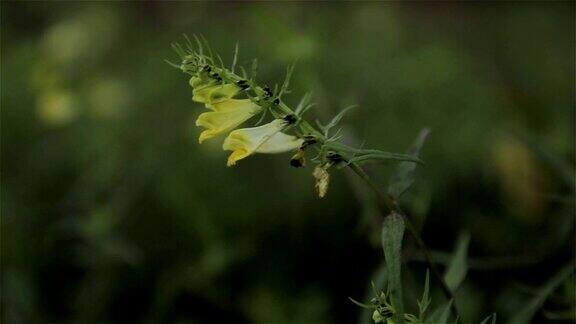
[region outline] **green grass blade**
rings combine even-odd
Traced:
[[[453,292],[456,290],[465,278],[468,270],[467,257],[468,248],[470,240],[470,236],[468,233],[464,233],[459,236],[456,246],[456,249],[452,258],[449,264],[446,272],[444,278],[449,289]]]
[[[570,276],[574,274],[575,266],[572,261],[570,264],[561,269],[558,273],[538,290],[537,295],[521,308],[521,311],[509,320],[508,323],[512,324],[529,323],[534,315],[542,306],[550,294],[565,280]]]
[[[495,312],[494,314],[490,315],[481,322],[480,324],[487,324],[489,323],[494,324],[496,323],[496,319],[497,317]]]
[[[443,324],[448,323],[448,320],[450,316],[450,309],[452,305],[453,301],[454,300],[450,300],[448,303],[443,306],[438,307],[432,314],[425,322],[425,323],[434,324]]]
[[[427,270],[426,273],[425,284],[423,294],[421,300],[417,301],[419,309],[419,318],[423,318],[424,315],[431,301],[430,297],[429,296],[429,270]]]

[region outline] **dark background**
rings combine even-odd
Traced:
[[[333,172],[327,198],[316,198],[311,168],[290,169],[287,155],[255,155],[228,169],[220,138],[198,146],[199,129],[192,125],[203,106],[191,101],[187,77],[163,61],[178,59],[169,44],[183,41],[183,34],[204,36],[229,65],[236,41],[240,48],[240,64],[250,67],[252,58],[259,58],[259,82],[271,84],[282,82],[286,66],[297,60],[291,95],[284,99],[293,106],[306,91],[312,91],[317,105],[309,117],[325,121],[348,104],[360,105],[344,118],[344,140],[392,152],[404,152],[423,127],[433,130],[421,156],[427,162],[403,203],[440,262],[453,250],[456,237],[465,230],[471,234],[469,275],[456,296],[465,320],[478,321],[495,311],[503,321],[518,312],[527,298],[574,256],[574,11],[574,2],[495,3],[297,2],[272,3],[134,2],[2,2],[2,124],[1,137],[2,285],[2,314],[4,322],[306,322],[349,323],[358,320],[361,310],[346,297],[363,300],[372,276],[383,260],[379,239],[379,221],[369,192],[344,170]],[[404,271],[407,308],[414,311],[426,270],[408,238]],[[574,307],[573,279],[556,291],[535,318],[541,322]],[[369,166],[369,172],[384,188],[395,164]],[[443,298],[434,284],[433,304],[439,304]]]

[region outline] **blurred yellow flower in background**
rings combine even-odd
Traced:
[[[499,183],[506,205],[509,210],[511,215],[526,223],[538,223],[543,220],[546,200],[545,202],[546,183],[542,168],[536,160],[533,154],[525,144],[519,140],[509,136],[504,136],[496,139],[494,144],[491,149],[491,166],[496,170],[500,183]]]
[[[77,108],[75,105],[73,96],[69,91],[63,90],[50,90],[39,95],[37,106],[37,113],[40,120],[48,125],[59,126],[67,124],[76,118],[78,114]]]

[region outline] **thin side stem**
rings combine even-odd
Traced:
[[[378,186],[375,184],[361,167],[354,163],[349,163],[349,168],[356,174],[375,192],[383,206],[391,212],[397,213],[403,217],[407,229],[410,234],[415,240],[417,245],[424,255],[426,263],[440,284],[444,294],[450,300],[455,300],[453,293],[447,285],[443,277],[440,273],[433,260],[430,252],[426,245],[410,220],[405,215],[399,207],[397,203],[386,194],[380,190]],[[460,317],[458,310],[454,302],[453,302],[451,307],[456,317]]]

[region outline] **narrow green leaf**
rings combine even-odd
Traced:
[[[450,316],[450,309],[454,301],[452,300],[450,300],[443,310],[438,319],[438,322],[441,323],[447,323]]]
[[[356,156],[350,159],[350,162],[360,164],[373,162],[374,163],[380,162],[397,161],[404,161],[411,164],[422,163],[419,159],[409,155],[392,153],[384,152],[377,153],[367,154]]]
[[[204,36],[203,34],[200,34],[200,37],[202,42],[207,50],[207,54],[210,58],[214,58],[214,55],[210,45],[208,41]]]
[[[576,314],[575,314],[573,309],[567,309],[569,310],[551,312],[549,311],[544,310],[543,313],[546,318],[550,320],[565,321],[576,321]]]
[[[280,97],[285,93],[287,93],[292,75],[295,67],[295,64],[291,64],[291,65],[287,67],[287,70],[285,78],[283,83],[281,87],[279,92],[275,91],[276,92],[273,92],[278,94],[278,97]]]
[[[575,266],[572,262],[562,269],[551,279],[540,288],[535,297],[530,300],[527,304],[520,308],[520,312],[518,313],[507,322],[511,324],[529,323],[534,315],[542,306],[548,297],[565,279],[574,274]]]
[[[171,62],[168,60],[164,60],[165,62],[166,63],[172,67],[177,69],[179,70],[181,69],[181,65]]]
[[[423,164],[423,161],[419,159],[419,158],[409,154],[402,154],[392,153],[374,149],[361,149],[348,146],[339,142],[330,142],[323,145],[326,150],[333,150],[342,153],[347,153],[353,155],[349,162],[356,163],[379,162],[394,161],[405,161],[411,163]],[[317,121],[321,129],[325,129],[326,126],[322,125]]]
[[[331,149],[340,152],[352,154],[356,157],[367,155],[382,155],[386,159],[392,159],[415,162],[420,164],[424,164],[422,160],[410,154],[404,154],[392,153],[375,149],[364,149],[351,147],[339,142],[331,142],[324,145],[327,149]],[[326,126],[321,125],[325,128]]]
[[[388,287],[391,293],[391,301],[396,311],[394,315],[395,323],[403,323],[404,319],[404,312],[402,292],[401,269],[401,253],[402,243],[405,227],[403,216],[394,212],[393,213],[385,217],[382,230],[382,244],[384,252],[388,277]]]
[[[468,270],[467,257],[467,253],[470,240],[470,233],[462,233],[459,237],[457,242],[455,251],[445,273],[444,278],[446,283],[448,287],[452,292],[456,291],[456,290],[465,278]]]
[[[426,273],[425,284],[423,294],[421,300],[417,301],[419,309],[419,318],[421,318],[422,319],[431,301],[431,300],[429,296],[429,270],[427,269]]]
[[[325,136],[330,130],[330,129],[337,125],[347,112],[353,108],[357,107],[353,105],[345,108],[341,111],[335,116],[333,118],[324,128]]]
[[[197,50],[200,55],[200,56],[204,56],[204,50],[202,42],[200,40],[196,34],[193,35],[197,46]],[[194,51],[194,48],[191,41],[189,39],[187,35],[184,35],[185,38],[187,42],[188,49],[192,51]]]
[[[452,305],[453,301],[454,300],[450,300],[446,305],[438,307],[432,314],[425,322],[425,323],[436,324],[443,324],[448,323],[448,320],[450,316],[450,309]]]
[[[388,192],[391,196],[397,199],[413,184],[415,175],[416,164],[408,162],[403,162],[398,167],[396,171],[391,177]],[[408,155],[418,158],[422,147],[430,132],[429,129],[425,128],[419,134],[412,146],[408,151]]]
[[[496,322],[497,316],[495,312],[494,314],[490,315],[481,322],[480,324],[488,324],[490,322],[491,324],[495,324]]]
[[[218,63],[219,64],[221,69],[224,70],[226,69],[225,65],[220,55],[218,54],[216,54],[216,58]]]
[[[360,307],[368,309],[374,309],[375,307],[374,305],[370,305],[356,301],[356,300],[350,297],[348,297],[350,301],[359,306]]]
[[[415,315],[411,314],[404,314],[404,317],[407,322],[412,323],[419,323],[419,320]]]
[[[304,111],[308,105],[309,106],[311,99],[311,92],[308,92],[304,94],[304,95],[301,99],[297,106],[296,105],[295,114],[298,116],[302,116],[305,111]]]
[[[250,75],[251,80],[255,80],[256,77],[258,72],[258,61],[259,60],[255,59],[252,61],[251,70],[251,77]]]
[[[240,43],[236,42],[234,52],[232,64],[230,69],[233,74],[235,72],[235,68],[237,64],[239,51],[239,44]]]

